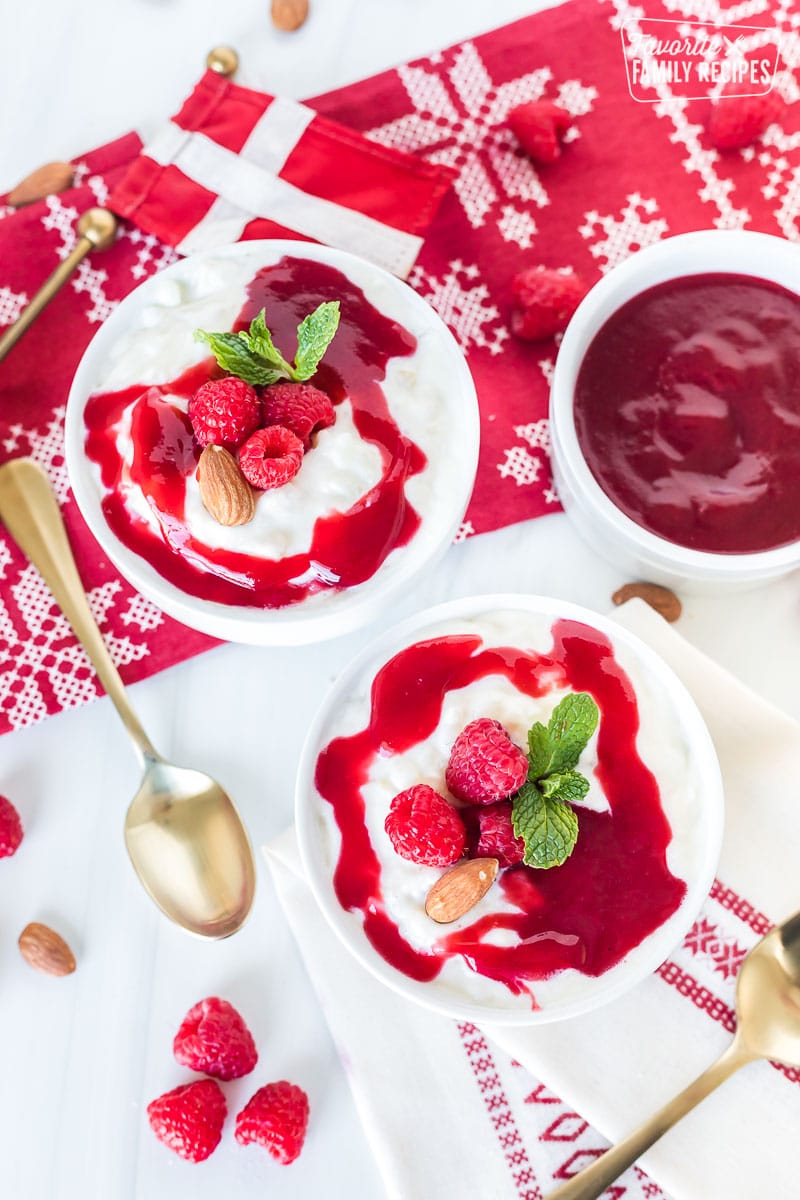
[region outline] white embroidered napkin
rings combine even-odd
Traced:
[[[726,831],[717,879],[703,911],[681,947],[659,971],[623,998],[588,1016],[534,1029],[463,1026],[427,1012],[382,987],[347,953],[322,917],[304,880],[291,830],[266,849],[274,880],[345,1064],[365,1127],[386,1180],[388,1195],[414,1200],[446,1195],[538,1198],[555,1182],[568,1178],[600,1151],[583,1137],[587,1120],[612,1141],[621,1137],[707,1066],[731,1039],[735,975],[744,953],[767,928],[800,907],[800,725],[770,706],[693,648],[640,601],[618,611],[617,618],[657,650],[690,689],[708,724],[721,761],[726,791]],[[730,1080],[641,1159],[643,1168],[677,1200],[752,1200],[766,1189],[771,1200],[796,1200],[798,1191],[794,1133],[800,1126],[800,1071],[757,1062]],[[536,1146],[543,1129],[534,1112],[536,1101],[558,1105],[558,1099],[493,1050],[500,1047],[576,1110],[557,1119],[545,1178]],[[638,1172],[626,1176],[625,1200],[656,1194]]]

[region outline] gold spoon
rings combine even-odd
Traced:
[[[591,1165],[548,1196],[545,1200],[594,1200],[672,1126],[738,1069],[752,1061],[762,1058],[800,1067],[800,913],[796,913],[761,939],[743,960],[737,980],[736,995],[737,1027],[733,1042],[715,1062],[693,1082],[623,1141],[606,1152]]]
[[[0,519],[29,560],[39,570],[90,659],[105,690],[115,706],[133,742],[144,773],[142,783],[126,814],[125,841],[133,865],[148,894],[167,917],[191,932],[207,938],[224,938],[241,928],[252,906],[255,884],[255,867],[249,840],[233,802],[215,781],[199,771],[174,766],[160,757],[151,744],[127,698],[124,687],[93,616],[71,552],[61,514],[44,471],[30,459],[14,459],[0,467]]]

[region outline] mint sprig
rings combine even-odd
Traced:
[[[297,332],[297,350],[293,364],[287,361],[274,344],[271,332],[266,325],[264,308],[254,317],[248,331],[215,333],[197,329],[194,334],[195,340],[207,343],[219,366],[224,370],[255,386],[267,386],[281,379],[303,383],[314,374],[337,330],[340,317],[339,301],[328,301],[322,303],[302,320]]]
[[[562,699],[553,711],[547,726],[537,721],[529,731],[528,779],[512,801],[512,824],[515,835],[523,839],[525,846],[523,861],[530,866],[544,869],[562,865],[573,851],[578,835],[578,818],[571,805],[585,798],[590,786],[585,776],[575,769],[581,755],[598,724],[599,710],[589,693],[571,693]]]

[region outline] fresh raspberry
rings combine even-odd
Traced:
[[[429,785],[420,783],[396,795],[391,803],[384,827],[397,854],[410,861],[426,866],[446,866],[456,862],[463,852],[466,835],[463,821],[455,808]]]
[[[17,850],[23,838],[23,829],[19,815],[13,804],[5,797],[0,794],[0,858],[12,856]]]
[[[262,395],[262,419],[264,425],[281,425],[292,431],[302,442],[305,451],[309,450],[313,433],[334,423],[335,411],[329,396],[318,388],[306,383],[278,383],[266,388]]]
[[[273,425],[258,430],[248,438],[239,451],[239,465],[242,473],[251,485],[262,490],[269,490],[283,485],[295,476],[300,468],[303,456],[303,444],[297,436],[282,425]]]
[[[544,339],[563,331],[589,288],[576,274],[567,274],[554,270],[535,267],[520,272],[512,279],[512,288],[515,304],[511,319],[512,330],[519,337],[532,341]]]
[[[479,718],[468,724],[454,742],[446,770],[446,785],[455,798],[473,803],[488,804],[509,797],[521,787],[527,776],[528,762],[526,755],[512,742],[508,733],[499,721],[489,718]]]
[[[157,1138],[181,1157],[193,1162],[199,1162],[209,1157],[219,1143],[227,1111],[225,1099],[219,1084],[212,1080],[205,1079],[177,1087],[152,1101],[147,1108],[149,1122]]]
[[[717,149],[726,150],[740,149],[755,143],[768,127],[782,116],[785,106],[780,96],[775,92],[757,96],[722,96],[712,107],[707,126],[710,141]]]
[[[238,1078],[251,1072],[259,1059],[253,1039],[239,1012],[227,1001],[211,996],[199,1002],[188,1011],[173,1041],[173,1049],[176,1060],[192,1070],[226,1080]]]
[[[235,376],[218,380],[213,380],[201,386],[189,402],[188,413],[196,439],[201,446],[213,444],[234,448],[242,444],[261,422],[261,409],[258,397],[253,387]]]
[[[511,110],[507,118],[508,124],[525,151],[536,162],[546,164],[556,161],[561,156],[561,147],[558,138],[571,126],[572,118],[568,112],[549,100],[538,100],[523,104]]]
[[[254,1142],[264,1147],[278,1162],[287,1165],[298,1157],[303,1147],[309,1118],[309,1100],[303,1089],[286,1081],[278,1081],[264,1086],[255,1093],[236,1117],[235,1138],[239,1144],[246,1145]]]
[[[523,839],[514,834],[511,817],[512,805],[509,800],[476,809],[478,835],[470,857],[493,857],[497,859],[501,868],[513,865],[523,860],[525,847]]]

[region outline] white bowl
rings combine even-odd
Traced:
[[[462,518],[473,487],[479,444],[479,426],[476,390],[462,353],[451,333],[429,305],[403,282],[356,256],[305,242],[274,240],[240,243],[180,260],[148,280],[123,300],[95,336],[81,360],[70,392],[66,422],[66,456],[71,484],[81,513],[104,551],[130,583],[172,617],[213,637],[255,644],[301,644],[345,633],[371,621],[449,546]],[[421,364],[415,391],[407,387],[402,406],[389,404],[398,426],[421,445],[429,465],[406,483],[406,492],[422,521],[409,543],[393,549],[372,577],[355,587],[321,593],[284,608],[255,608],[214,602],[191,595],[159,574],[149,562],[122,543],[108,525],[102,507],[104,493],[97,466],[86,457],[84,408],[90,393],[121,388],[134,381],[146,384],[166,381],[209,353],[191,340],[194,325],[220,329],[197,312],[197,304],[216,303],[219,295],[239,297],[228,319],[232,320],[245,298],[244,284],[215,289],[215,279],[250,279],[259,268],[278,262],[285,255],[331,265],[357,285],[381,312],[400,323],[418,339],[415,359],[392,359],[398,371],[413,361]],[[149,352],[149,337],[155,343],[163,313],[176,314],[176,337],[166,336],[167,348],[161,358]],[[195,288],[202,298],[192,307],[184,302],[187,287]],[[424,390],[434,380],[436,404],[426,403]],[[411,435],[424,428],[424,439]]]
[[[498,595],[458,600],[417,614],[367,648],[338,679],[311,725],[301,757],[296,791],[296,825],[305,872],[323,914],[346,947],[374,976],[405,997],[456,1019],[511,1024],[539,1024],[587,1012],[617,997],[655,970],[679,943],[697,915],[713,880],[722,837],[723,791],[716,754],[703,721],[689,693],[653,651],[621,627],[575,605],[553,599],[515,595]],[[641,722],[636,740],[637,751],[659,782],[663,808],[673,832],[665,854],[670,871],[685,881],[686,890],[677,908],[615,964],[594,978],[571,968],[531,987],[540,1007],[532,1009],[530,997],[513,995],[504,984],[474,974],[458,955],[431,981],[416,980],[390,963],[367,938],[360,908],[345,909],[337,897],[334,878],[343,842],[331,803],[320,794],[315,783],[318,758],[332,740],[365,730],[370,717],[371,687],[377,671],[400,650],[434,636],[483,632],[485,644],[543,648],[552,641],[550,628],[557,619],[577,621],[611,640],[615,657],[634,680]],[[494,911],[509,911],[497,882],[475,909],[451,926],[436,926],[424,913],[424,897],[441,870],[412,864],[396,855],[382,828],[392,795],[417,782],[427,782],[445,794],[444,771],[451,739],[470,719],[494,715],[524,745],[519,723],[548,717],[535,701],[493,676],[450,693],[435,733],[408,751],[394,755],[384,740],[369,769],[366,783],[348,791],[364,807],[367,843],[381,865],[380,882],[388,913],[414,946],[427,950],[440,937]],[[603,804],[604,794],[592,770],[593,740],[578,765],[594,782],[588,801]],[[336,779],[347,777],[341,763],[336,763]],[[554,702],[544,697],[548,714]]]
[[[800,542],[753,553],[714,553],[685,548],[648,531],[620,510],[602,489],[585,461],[576,433],[573,404],[576,382],[583,358],[596,333],[614,312],[639,292],[672,279],[706,273],[729,273],[747,275],[774,282],[795,293],[800,293],[800,247],[779,238],[753,232],[711,230],[674,236],[638,252],[612,270],[592,288],[574,314],[561,342],[552,381],[550,404],[553,468],[557,489],[565,511],[580,534],[602,554],[631,575],[697,592],[706,592],[747,587],[788,573],[800,565]]]

